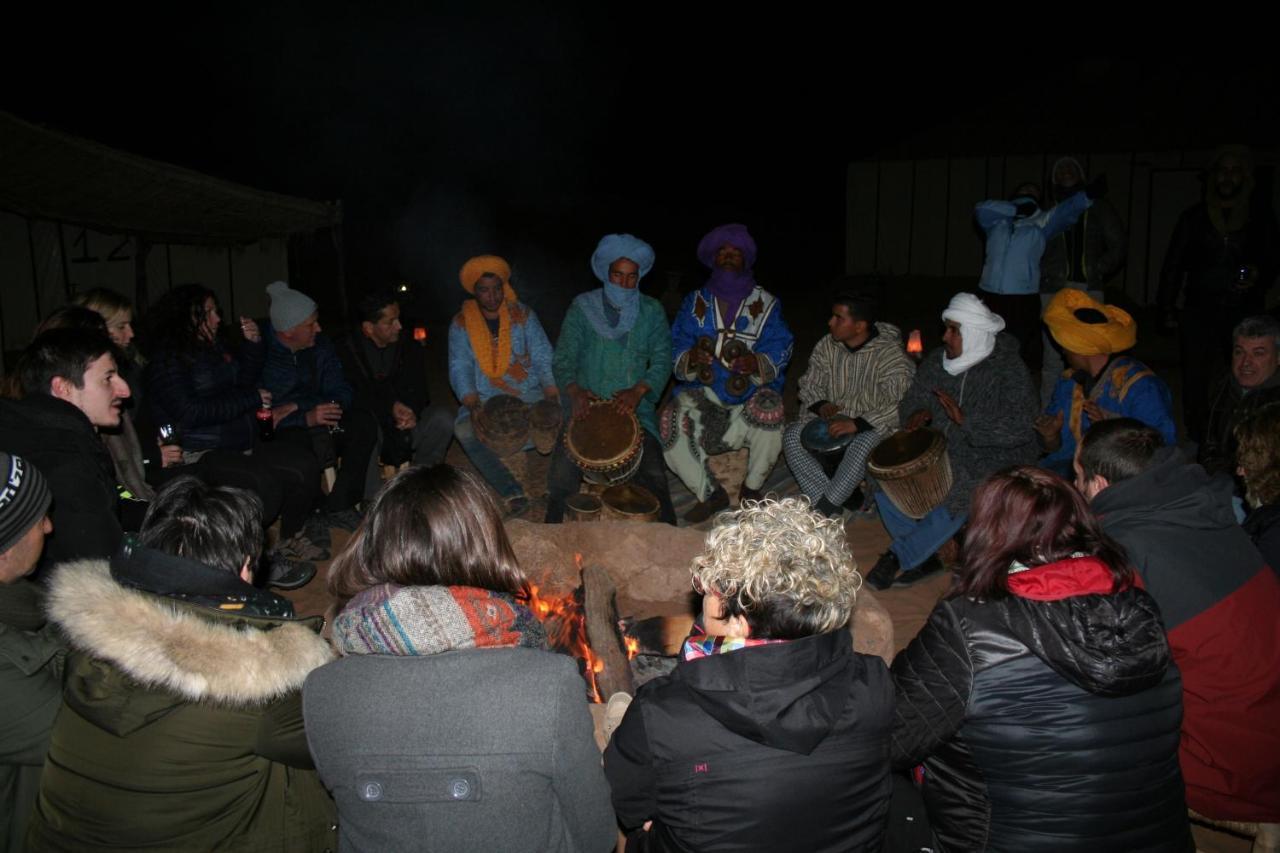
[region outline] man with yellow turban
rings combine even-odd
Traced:
[[[503,258],[487,254],[469,259],[459,273],[461,285],[471,295],[453,321],[449,331],[449,375],[452,388],[461,403],[453,433],[479,473],[506,502],[509,515],[518,516],[526,510],[529,502],[520,484],[499,457],[477,438],[471,419],[484,402],[497,395],[511,395],[531,404],[546,398],[558,398],[558,391],[552,371],[552,347],[534,311],[519,301],[510,283],[511,268]]]
[[[1137,324],[1125,310],[1097,302],[1083,291],[1066,288],[1055,295],[1046,308],[1043,319],[1055,343],[1062,349],[1066,370],[1056,384],[1045,414],[1036,419],[1036,428],[1048,453],[1040,464],[1071,478],[1076,447],[1093,422],[1118,417],[1131,417],[1159,430],[1168,446],[1176,443],[1176,430],[1171,409],[1171,396],[1167,385],[1146,365],[1124,353],[1136,344]]]

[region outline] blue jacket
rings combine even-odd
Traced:
[[[511,363],[507,373],[497,380],[491,380],[479,367],[461,312],[454,319],[449,328],[449,377],[451,386],[460,401],[475,392],[482,402],[501,394],[516,396],[528,404],[543,399],[543,389],[557,386],[552,370],[553,349],[534,311],[521,303],[516,303],[511,309],[512,322]],[[465,407],[459,413],[460,419],[469,415]]]
[[[333,401],[338,403],[345,409],[350,407],[354,397],[354,390],[345,378],[341,362],[332,341],[322,333],[318,334],[312,347],[294,353],[279,341],[269,323],[262,328],[262,335],[267,344],[266,362],[262,374],[262,385],[272,393],[273,405],[296,403],[299,409],[279,422],[278,428],[305,427],[305,413],[323,403]]]
[[[1071,227],[1092,203],[1083,192],[1078,192],[1049,210],[1024,218],[1015,218],[1016,208],[1012,202],[997,200],[983,201],[975,207],[975,214],[979,225],[986,235],[986,254],[979,285],[980,290],[996,294],[1019,295],[1038,293],[1040,288],[1040,263],[1047,241]]]
[[[715,298],[705,286],[686,297],[671,327],[673,360],[678,393],[689,388],[699,388],[703,385],[689,376],[687,369],[688,355],[702,336],[716,339],[731,326],[737,339],[745,343],[760,360],[760,371],[752,376],[747,391],[740,395],[731,394],[727,388],[727,382],[731,374],[718,358],[712,363],[713,381],[709,386],[725,405],[738,405],[750,398],[759,387],[768,387],[781,394],[785,381],[785,371],[792,355],[794,339],[782,315],[780,301],[757,285],[739,305],[737,316],[733,318],[722,318]]]

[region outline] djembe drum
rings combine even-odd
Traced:
[[[819,461],[827,477],[833,477],[844,457],[844,453],[857,433],[851,432],[838,437],[831,436],[829,432],[830,421],[822,417],[812,420],[802,428],[800,439],[802,447]],[[847,418],[838,417],[830,420],[849,420]]]
[[[500,457],[509,456],[523,449],[528,442],[530,430],[530,420],[529,407],[518,398],[510,395],[498,395],[487,400],[473,418],[476,437]]]
[[[881,443],[870,455],[867,467],[885,493],[898,509],[911,518],[920,519],[941,504],[952,486],[953,479],[944,434],[932,429],[923,428],[915,430],[899,430]]]
[[[569,421],[564,440],[567,454],[589,481],[605,485],[622,483],[631,478],[639,468],[643,450],[643,434],[635,413],[609,401],[595,401]]]
[[[532,405],[529,411],[530,428],[535,449],[539,454],[548,455],[553,450],[560,431],[562,420],[562,408],[558,399],[543,399]]]
[[[657,520],[660,510],[659,500],[649,490],[629,482],[611,486],[605,489],[600,496],[603,506],[603,517],[618,520],[645,522],[652,522]]]

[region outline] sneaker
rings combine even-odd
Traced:
[[[330,555],[328,548],[318,545],[310,540],[303,532],[299,532],[289,539],[278,542],[272,553],[286,560],[309,562],[328,559]]]
[[[350,508],[325,514],[322,518],[329,527],[335,527],[350,532],[354,532],[363,520],[363,513],[359,510],[358,505]]]
[[[685,515],[684,520],[690,524],[697,524],[706,520],[716,513],[729,507],[729,497],[722,487],[717,486],[716,490],[704,501],[700,501]]]
[[[890,550],[885,552],[881,555],[872,569],[865,577],[866,583],[874,589],[882,591],[887,589],[894,585],[894,580],[901,568],[900,562],[896,554]]]
[[[914,569],[902,572],[892,584],[894,588],[902,588],[909,587],[928,577],[930,577],[943,571],[944,567],[938,556],[934,553],[923,563]]]
[[[611,695],[607,703],[602,724],[602,733],[606,743],[610,740],[613,733],[621,723],[632,700],[632,696],[624,692],[618,692]]]
[[[267,580],[267,586],[285,590],[293,590],[304,586],[312,580],[316,573],[316,566],[310,562],[289,560],[276,557],[271,560]]]
[[[331,546],[331,537],[328,525],[327,516],[322,514],[311,515],[306,522],[303,529],[303,533],[313,544],[326,549]]]

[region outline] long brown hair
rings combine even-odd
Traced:
[[[1280,403],[1271,403],[1261,407],[1234,428],[1234,435],[1238,442],[1236,457],[1238,466],[1242,471],[1246,489],[1246,497],[1250,506],[1257,507],[1275,502],[1280,496]]]
[[[1030,567],[1067,559],[1078,553],[1096,557],[1109,567],[1114,578],[1113,591],[1133,583],[1134,574],[1121,547],[1104,534],[1082,495],[1060,476],[1034,466],[1007,468],[991,476],[975,490],[971,503],[968,527],[964,539],[961,566],[955,571],[950,597],[963,596],[994,600],[1008,596],[1008,571],[1015,561]]]
[[[496,502],[476,475],[445,465],[416,466],[399,473],[378,494],[359,529],[331,566],[328,582],[330,592],[343,602],[370,587],[385,583],[407,586],[472,586],[528,598],[529,587],[508,540]]]

